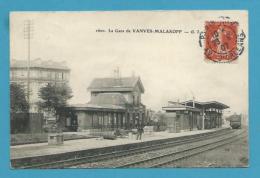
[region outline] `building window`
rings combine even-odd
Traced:
[[[48,79],[51,79],[51,72],[46,72],[46,75]]]
[[[111,125],[112,121],[111,123],[111,115],[112,114],[108,113],[108,125]]]
[[[19,77],[18,76],[18,75],[17,71],[14,71],[13,73],[15,78]]]
[[[18,71],[14,71],[14,77],[23,78],[27,76],[26,73],[26,71],[22,70],[16,70]]]
[[[103,125],[103,121],[102,116],[101,114],[103,113],[99,113],[98,116],[99,114],[98,118],[100,127],[101,126]]]
[[[38,78],[37,73],[38,72],[34,70],[30,72],[30,78]]]
[[[108,123],[108,114],[106,113],[104,113],[104,126],[107,127]]]
[[[61,80],[63,76],[62,77],[62,73],[58,72],[56,74],[58,80]]]
[[[66,126],[70,126],[71,124],[71,120],[68,116],[66,119]]]
[[[51,79],[55,79],[55,73],[54,72],[50,72],[51,74]]]

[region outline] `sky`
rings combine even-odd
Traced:
[[[10,16],[10,59],[22,60],[27,59],[27,42],[24,38],[24,20],[31,20],[33,24],[33,37],[31,41],[31,59],[40,58],[44,60],[63,61],[71,70],[69,83],[73,91],[73,98],[69,101],[71,104],[86,103],[90,100],[90,94],[87,89],[93,79],[100,77],[113,77],[115,68],[119,68],[121,77],[140,76],[145,89],[142,99],[143,104],[152,109],[159,110],[170,101],[178,101],[188,100],[194,98],[199,101],[218,101],[230,106],[229,112],[248,113],[248,50],[247,37],[244,43],[245,50],[234,63],[213,63],[204,59],[204,46],[199,47],[199,32],[205,31],[205,21],[220,21],[223,16],[239,23],[239,32],[243,31],[248,34],[247,11],[126,11],[110,12],[105,12],[13,12]],[[136,33],[136,29],[146,29],[166,31],[171,29],[173,33]]]

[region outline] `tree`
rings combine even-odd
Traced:
[[[10,97],[11,111],[12,113],[27,112],[29,111],[29,105],[27,99],[26,101],[26,97],[23,85],[15,83],[11,83],[10,86]]]
[[[65,107],[67,103],[67,99],[68,101],[72,96],[72,91],[70,87],[66,84],[53,84],[49,83],[44,87],[42,87],[39,91],[39,96],[42,100],[38,103],[39,108],[44,110],[52,114],[56,117],[56,122],[59,123],[58,117],[57,116],[61,114],[61,108]]]

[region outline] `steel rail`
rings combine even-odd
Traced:
[[[208,145],[208,147],[204,148],[203,148],[200,150],[196,151],[192,153],[188,153],[187,155],[181,156],[178,158],[177,159],[164,162],[156,164],[150,167],[155,168],[164,167],[165,165],[169,165],[175,163],[179,161],[196,155],[201,154],[203,153],[214,149],[225,145],[239,140],[240,139],[245,137],[247,136],[244,136],[240,138],[230,138],[227,140],[218,144],[214,145]]]
[[[193,142],[203,139],[209,139],[215,137],[219,135],[223,135],[233,131],[229,129],[225,129],[223,130],[208,133],[204,133],[196,135],[192,137],[185,138],[181,139],[181,137],[179,138],[174,138],[178,140],[170,141],[166,141],[165,143],[161,143],[145,146],[130,149],[126,150],[115,151],[107,153],[94,155],[90,156],[77,157],[69,159],[56,161],[49,162],[45,163],[41,163],[33,165],[19,166],[18,168],[24,169],[41,168],[62,168],[69,167],[86,163],[90,163],[95,162],[102,161],[110,159],[116,159],[122,157],[130,156],[132,155],[144,153],[150,151],[157,150],[155,149],[169,148],[169,147],[181,145]]]
[[[75,169],[77,166],[83,168],[98,168],[103,167],[103,163],[112,162],[120,162],[122,159],[121,157],[125,157],[123,159],[127,158],[132,156],[144,154],[149,153],[153,151],[156,151],[164,149],[169,149],[173,147],[187,144],[202,140],[203,139],[209,139],[214,138],[217,136],[219,136],[229,134],[235,132],[232,130],[227,130],[224,132],[219,133],[221,132],[216,133],[216,132],[212,135],[205,135],[202,137],[194,137],[176,142],[160,144],[158,147],[149,146],[147,149],[141,151],[137,150],[139,152],[126,152],[124,156],[120,155],[121,156],[115,155],[113,158],[109,159],[104,159],[104,161],[102,162],[102,159],[101,161],[91,162],[80,164],[74,167]],[[110,167],[117,167],[112,164],[111,165]],[[104,166],[108,168],[110,166]],[[97,165],[99,166],[96,166]]]
[[[179,151],[174,151],[169,153],[165,153],[161,155],[150,158],[139,160],[125,164],[115,167],[116,168],[136,167],[161,167],[164,165],[183,159],[209,150],[229,143],[235,140],[234,138],[235,138],[243,134],[244,132],[241,133],[232,135],[233,136],[225,137],[224,139],[218,138],[218,140],[190,148],[181,150]],[[200,150],[198,152],[198,149],[202,149]],[[189,153],[191,154],[186,154],[187,152]],[[166,159],[166,161],[164,160],[162,159]],[[190,151],[195,151],[193,152]],[[162,162],[160,161],[163,160]]]

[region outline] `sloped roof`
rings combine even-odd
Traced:
[[[124,96],[120,93],[101,93],[96,96],[91,98],[91,102],[90,100],[89,104],[102,105],[112,105],[123,106],[128,103],[127,102]]]
[[[101,110],[99,109],[108,110],[125,110],[125,104],[127,104],[127,102],[125,98],[122,94],[118,93],[101,93],[96,96],[91,98],[91,101],[85,104],[76,104],[68,106],[68,107],[73,108],[77,110]]]
[[[124,77],[122,78],[96,78],[93,80],[88,88],[88,90],[93,91],[109,91],[113,92],[127,91],[133,91],[137,84],[139,86],[140,90],[143,94],[144,90],[144,88],[142,83],[139,77]]]
[[[34,68],[51,69],[67,70],[71,70],[66,66],[64,61],[59,62],[50,60],[42,60],[41,58],[37,58],[30,61],[30,68]],[[10,67],[13,68],[27,68],[27,60],[20,60],[12,59],[10,62]]]
[[[168,104],[168,106],[162,107],[163,110],[170,111],[174,111],[185,110],[196,111],[200,111],[196,108],[194,108],[189,106],[185,106],[185,105],[178,102],[169,101]]]
[[[87,104],[77,104],[69,105],[66,107],[73,108],[76,110],[88,110],[92,111],[95,110],[99,111],[100,109],[107,110],[120,110],[124,111],[125,109],[125,107],[116,105],[106,104],[102,104],[96,105],[98,104],[85,103]]]
[[[168,104],[169,107],[180,108],[182,108],[186,106],[182,104],[181,104],[178,102],[169,101]]]
[[[202,107],[202,106],[206,108],[214,107],[215,108],[222,109],[226,109],[230,107],[220,102],[216,101],[212,101],[202,102],[194,101],[195,105],[195,107],[199,106]],[[194,102],[192,100],[188,100],[189,101],[187,101],[180,103],[185,105],[186,104],[190,105]]]

